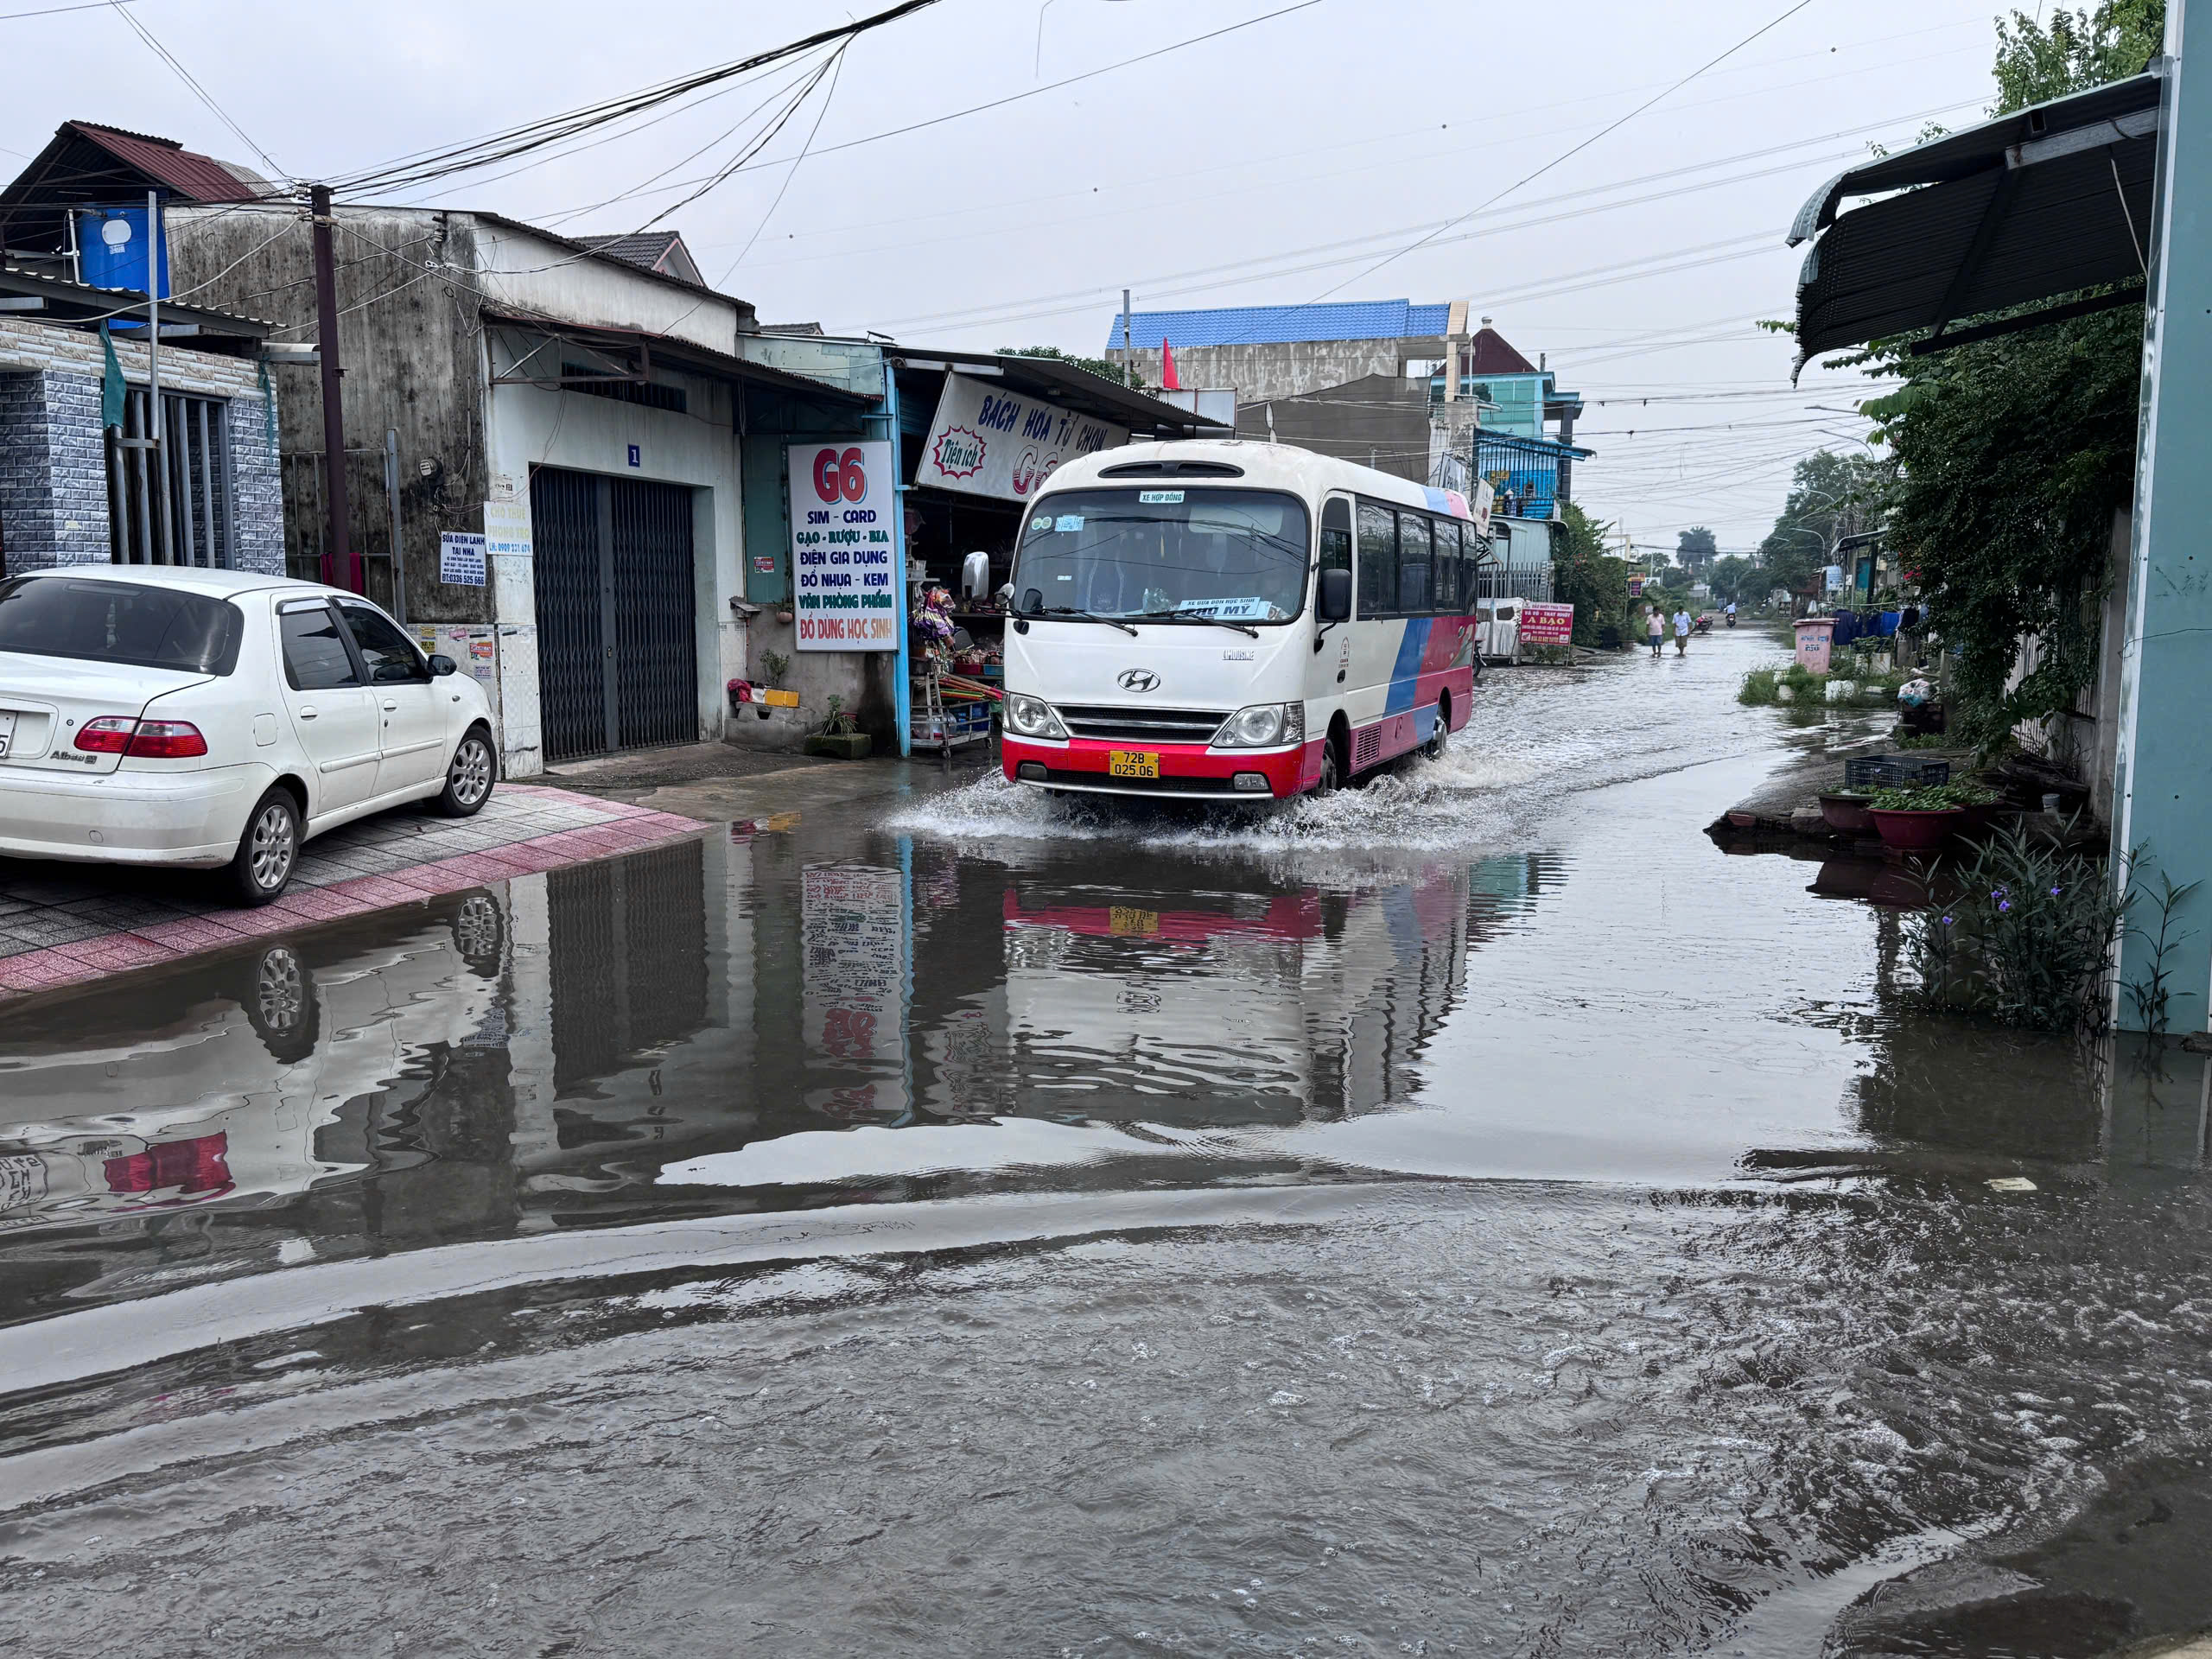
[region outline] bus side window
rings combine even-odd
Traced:
[[[1339,496],[1325,501],[1319,531],[1319,568],[1323,571],[1337,568],[1349,571],[1353,568],[1351,514],[1350,503]]]
[[[1438,547],[1435,570],[1434,609],[1444,614],[1456,613],[1459,607],[1461,543],[1462,526],[1455,521],[1438,521],[1436,528]]]
[[[1434,554],[1432,536],[1432,520],[1425,514],[1408,512],[1400,513],[1399,610],[1408,614],[1426,614],[1433,609],[1433,572]]]
[[[1363,619],[1389,614],[1396,610],[1396,562],[1395,514],[1388,508],[1362,501],[1357,508],[1358,562],[1357,569],[1357,615]]]

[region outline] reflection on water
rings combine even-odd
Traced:
[[[155,1291],[213,1275],[441,1242],[719,1211],[957,1195],[1007,1185],[1121,1191],[1154,1184],[1484,1171],[1509,1119],[1541,1133],[1571,1096],[1532,1102],[1514,1068],[1544,1060],[1535,1004],[1580,999],[1527,983],[1547,905],[1574,887],[1573,866],[1548,854],[1438,861],[1396,877],[1310,880],[1178,863],[1155,849],[1027,849],[1004,861],[901,836],[857,832],[824,844],[747,829],[475,892],[18,1011],[0,1026],[0,1318]],[[1839,1099],[1808,1101],[1802,1135],[1732,1119],[1737,1173],[1787,1181],[1993,1158],[2084,1163],[2124,1138],[2133,1162],[2201,1158],[2205,1067],[2176,1054],[2159,1084],[2056,1041],[1895,1018],[1902,919],[1870,912],[1871,996],[1815,1014],[1860,1057]],[[1593,1096],[1634,1146],[1664,1115]]]

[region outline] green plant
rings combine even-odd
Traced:
[[[2136,1014],[2138,1025],[2149,1034],[2163,1036],[2167,1029],[2170,995],[2165,959],[2170,950],[2190,935],[2187,931],[2170,936],[2175,908],[2202,884],[2195,880],[2176,887],[2168,874],[2160,873],[2161,888],[2155,899],[2160,914],[2155,935],[2146,927],[2137,930],[2139,936],[2154,942],[2150,966],[2145,977],[2128,982],[2126,988]]]
[[[760,658],[762,670],[770,688],[781,689],[791,664],[790,656],[772,651],[763,651]]]
[[[1974,782],[1963,781],[1937,785],[1924,785],[1910,788],[1880,788],[1871,792],[1870,804],[1876,810],[1923,811],[1999,804],[2004,798],[1997,791]]]
[[[1778,666],[1751,670],[1746,673],[1738,692],[1737,702],[1748,706],[1766,706],[1778,703],[1777,687],[1783,671]]]
[[[827,715],[819,734],[825,736],[843,736],[852,734],[857,728],[854,717],[843,709],[842,696],[833,694],[827,700]]]
[[[1953,747],[1950,740],[1943,733],[1899,734],[1891,739],[1896,747],[1904,751]]]
[[[2015,827],[1999,830],[1955,874],[1955,893],[1910,918],[1907,942],[1922,1002],[1934,1010],[1982,1015],[2008,1025],[2053,1031],[2095,1032],[2108,1018],[2106,975],[2133,895],[2114,895],[2101,858],[2050,847]]]

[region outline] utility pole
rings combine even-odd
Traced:
[[[327,186],[317,185],[311,188],[311,222],[325,449],[326,497],[328,513],[327,539],[323,561],[323,581],[334,587],[341,563],[345,569],[346,586],[356,594],[364,591],[360,563],[351,547],[339,345],[338,309],[335,283],[331,196]]]
[[[1123,291],[1123,315],[1124,380],[1125,385],[1135,385],[1131,341],[1132,321],[1130,314],[1131,293],[1126,287]]]
[[[164,426],[159,368],[159,290],[165,245],[157,193],[149,189],[147,198],[148,321],[149,423],[147,430],[151,442],[152,481],[151,503],[156,539],[155,563],[173,563],[167,457],[163,442]]]

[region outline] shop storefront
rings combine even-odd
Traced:
[[[1022,512],[1060,464],[1137,440],[1231,435],[1194,413],[1051,359],[891,348],[889,360],[895,394],[907,601],[914,632],[902,751],[931,753],[988,736],[988,702],[963,688],[999,684],[1014,548]]]

